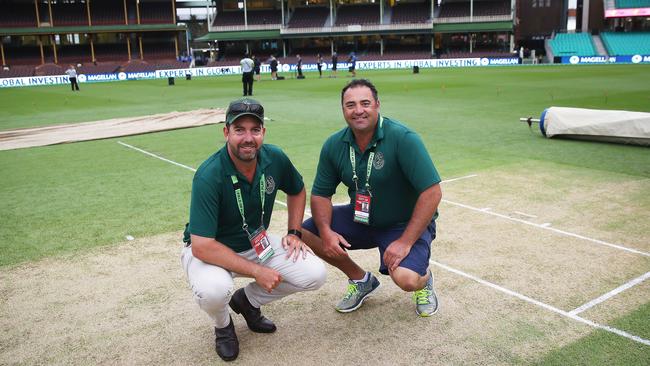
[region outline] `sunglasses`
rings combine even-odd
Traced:
[[[237,115],[243,113],[251,113],[255,114],[259,116],[264,116],[264,109],[262,105],[256,103],[252,104],[242,102],[238,102],[230,105],[227,113],[231,115]]]

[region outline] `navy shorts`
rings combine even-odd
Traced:
[[[406,224],[385,228],[376,228],[354,222],[353,217],[354,210],[352,204],[333,206],[331,228],[345,238],[351,246],[349,250],[379,248],[380,254],[380,263],[379,272],[385,275],[389,274],[386,266],[383,261],[383,256],[386,249],[391,243],[399,238],[406,228]],[[400,262],[399,267],[407,268],[416,272],[421,276],[425,275],[429,266],[430,252],[431,242],[435,239],[436,233],[435,220],[432,220],[420,237],[412,247],[408,255]],[[302,224],[303,228],[319,236],[318,230],[315,225],[311,217]]]

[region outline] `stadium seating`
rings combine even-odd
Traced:
[[[65,68],[56,64],[50,63],[48,63],[35,67],[34,75],[36,76],[57,75],[63,75],[65,72]]]
[[[646,8],[650,7],[650,0],[615,0],[616,8]]]
[[[510,14],[510,1],[497,0],[499,1],[474,1],[473,14],[475,16],[489,16],[506,15]],[[439,17],[443,18],[466,17],[470,17],[470,1],[464,2],[454,2],[442,4]]]
[[[429,21],[431,11],[430,6],[425,2],[423,3],[398,3],[393,7],[392,12],[391,23],[395,24],[404,23],[420,23]]]
[[[281,12],[278,10],[249,10],[247,12],[247,23],[250,25],[277,24],[281,24]],[[242,9],[237,11],[226,11],[218,13],[214,20],[213,24],[215,27],[242,26],[245,24],[244,19],[244,13]]]
[[[320,27],[324,26],[327,19],[329,15],[329,8],[323,7],[306,7],[304,8],[297,8],[292,14],[288,24],[288,28]]]
[[[115,72],[120,68],[120,64],[116,62],[106,62],[104,63],[99,63],[95,64],[91,63],[82,64],[82,66],[77,68],[78,73],[83,74],[96,74],[111,73]]]
[[[374,4],[365,4],[361,5],[354,5],[340,6],[337,10],[337,14],[336,25],[352,25],[379,24],[380,20],[380,10],[378,5]]]
[[[34,76],[34,66],[16,65],[11,67],[7,70],[0,68],[0,78],[6,78],[21,77]]]
[[[37,26],[35,10],[33,3],[10,3],[11,11],[0,11],[0,28],[23,27],[33,27]]]
[[[613,56],[618,55],[634,55],[638,54],[645,55],[650,55],[650,32],[612,33],[614,32],[601,32],[601,38],[607,49],[609,55]]]
[[[56,26],[79,26],[88,25],[88,20],[86,8],[86,3],[61,3],[59,4],[52,4],[53,24]]]
[[[171,2],[167,1],[163,2],[140,2],[140,24],[166,24],[173,23],[174,16]]]
[[[94,1],[90,4],[91,14],[91,20],[93,25],[110,25],[125,24],[124,10],[119,7],[116,7],[114,3],[110,2],[104,2]]]
[[[571,56],[575,55],[580,56],[594,56],[598,54],[593,44],[591,36],[589,33],[562,33],[557,35],[549,42],[553,50],[553,54],[556,56]]]

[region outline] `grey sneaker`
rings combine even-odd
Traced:
[[[337,304],[335,308],[338,312],[345,313],[351,312],[359,308],[365,299],[369,297],[380,285],[380,283],[376,277],[371,273],[369,275],[369,279],[365,282],[356,283],[350,280],[348,282],[347,292],[341,301]]]
[[[416,313],[421,317],[428,317],[436,313],[439,306],[437,296],[435,292],[434,285],[434,280],[432,272],[428,269],[429,277],[424,288],[416,291],[413,294],[413,299],[416,304]]]

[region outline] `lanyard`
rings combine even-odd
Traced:
[[[352,171],[353,175],[352,179],[354,182],[356,191],[358,191],[358,177],[356,171],[356,164],[355,160],[356,154],[353,147],[351,145],[349,146],[350,152],[349,156],[352,167]],[[370,187],[369,180],[371,175],[372,165],[374,158],[374,149],[375,145],[372,146],[373,151],[370,152],[367,164],[367,171],[365,185],[366,190],[370,193]]]
[[[374,162],[374,150],[378,142],[375,142],[371,147],[371,149],[367,163],[366,178],[365,185],[365,189],[370,193],[370,187],[369,180],[371,175],[373,160]],[[349,156],[352,168],[353,175],[352,179],[354,182],[356,191],[358,191],[358,177],[356,173],[356,154],[351,143],[349,146]],[[379,121],[379,128],[383,128],[383,117],[380,116]]]
[[[236,175],[231,175],[231,178],[235,192],[237,203],[242,219],[243,224],[242,229],[250,236],[244,213],[244,205],[239,182]],[[260,192],[262,213],[261,214],[261,226],[263,226],[265,197],[266,187],[265,175],[266,174],[262,173],[260,179]]]

